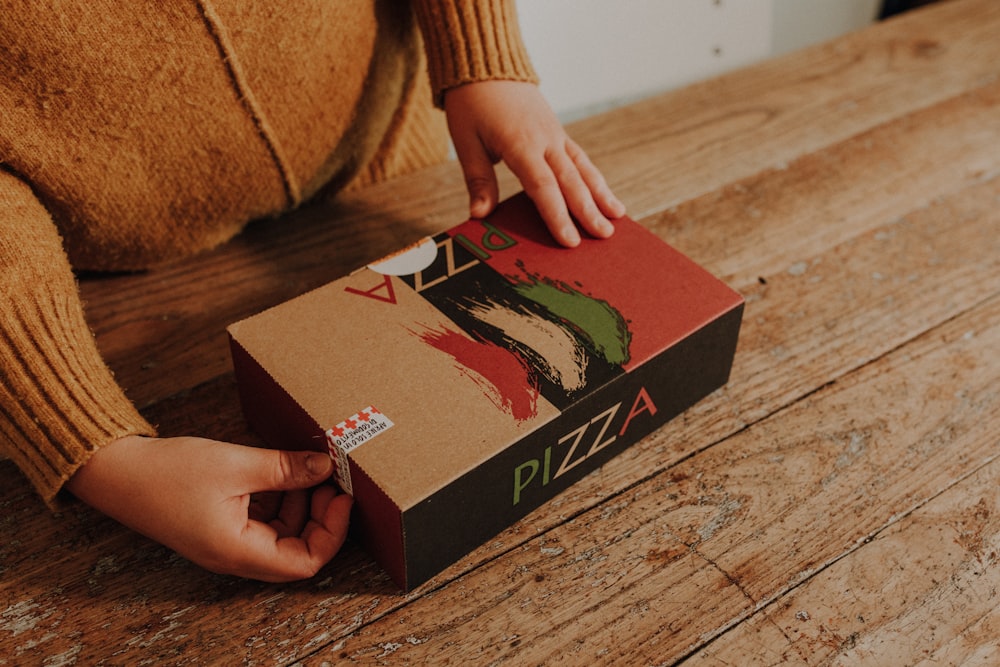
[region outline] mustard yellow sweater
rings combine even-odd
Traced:
[[[299,0],[173,0],[162,2],[7,0],[0,25],[0,452],[11,457],[47,502],[96,449],[122,436],[154,432],[121,391],[98,353],[78,295],[73,269],[110,270],[143,269],[226,242],[252,219],[284,212],[321,190],[385,179],[444,159],[447,150],[444,120],[433,104],[448,87],[485,79],[535,80],[519,38],[512,0]]]

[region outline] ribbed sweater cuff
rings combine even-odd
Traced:
[[[442,107],[444,92],[450,88],[467,83],[490,80],[509,80],[534,82],[538,80],[522,41],[513,0],[420,0],[414,4],[424,38],[435,105]]]
[[[39,304],[29,312],[12,312],[5,303],[5,321],[0,340],[0,364],[6,372],[0,383],[0,424],[9,454],[46,502],[51,505],[62,486],[97,448],[129,434],[153,435],[153,428],[141,417],[116,383],[96,352],[88,329],[59,331],[73,305],[58,300],[48,304]]]
[[[50,506],[64,483],[100,447],[128,434],[152,435],[154,430],[129,401],[100,356],[96,343],[84,318],[76,284],[57,235],[41,206],[27,197],[27,188],[12,186],[0,170],[0,208],[13,218],[0,237],[0,307],[3,319],[0,329],[0,447],[18,466]]]

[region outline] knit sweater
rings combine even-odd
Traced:
[[[101,358],[85,319],[73,270],[142,270],[228,241],[251,219],[280,214],[322,190],[381,180],[445,159],[447,148],[443,115],[432,107],[448,88],[468,82],[495,79],[535,81],[518,34],[512,0],[304,0],[280,4],[263,0],[177,0],[143,3],[13,0],[4,4],[0,37],[0,452],[13,460],[45,500],[51,502],[67,479],[100,447],[128,434],[155,434],[124,393]]]

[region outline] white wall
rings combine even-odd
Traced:
[[[881,3],[877,0],[772,0],[772,54],[777,55],[829,39],[867,25],[876,20]]]
[[[542,89],[564,122],[611,107],[752,63],[766,57],[830,38],[869,23],[876,15],[879,0],[519,0],[518,7],[523,37],[542,80]]]

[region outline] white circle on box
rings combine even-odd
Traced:
[[[426,268],[432,264],[437,255],[437,243],[431,238],[427,237],[417,243],[390,255],[374,263],[368,265],[368,268],[382,275],[400,276],[413,274]]]

